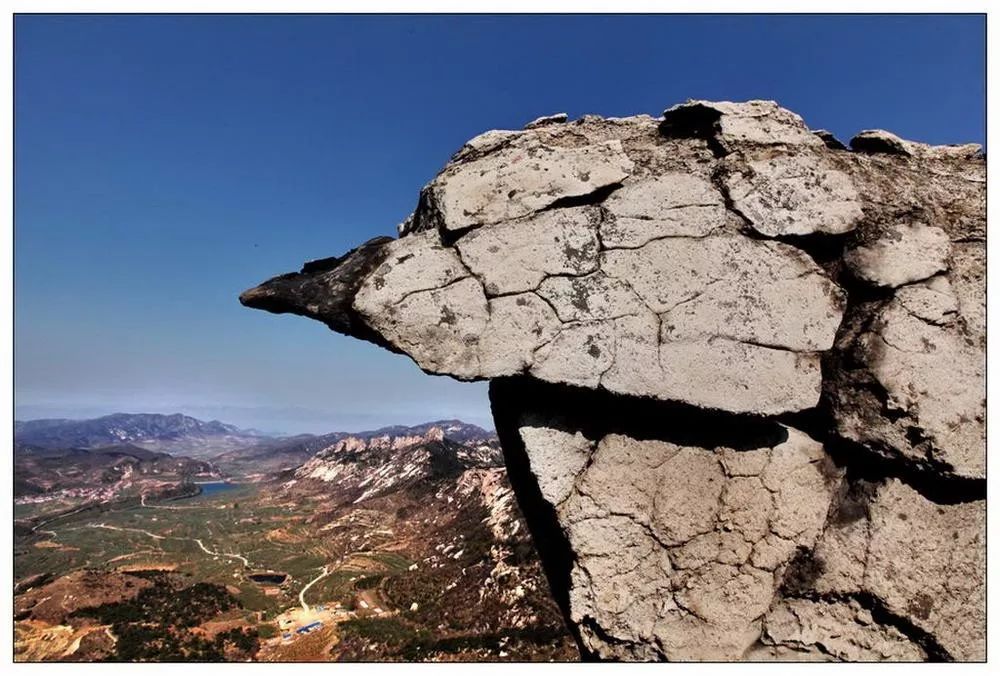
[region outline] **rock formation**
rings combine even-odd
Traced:
[[[926,146],[877,130],[861,132],[847,148],[828,132],[811,132],[797,115],[765,100],[742,103],[692,101],[667,109],[661,118],[542,117],[520,131],[489,131],[469,141],[421,192],[416,211],[399,227],[399,239],[377,238],[340,257],[316,261],[245,292],[240,300],[250,307],[300,314],[412,358],[424,371],[465,380],[490,379],[493,411],[510,474],[554,591],[585,657],[620,659],[980,660],[985,658],[985,161],[978,146]]]

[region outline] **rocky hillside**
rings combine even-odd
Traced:
[[[309,460],[319,451],[330,448],[340,441],[350,438],[363,441],[383,437],[416,437],[424,435],[433,428],[440,430],[445,439],[471,449],[483,447],[486,453],[495,455],[499,454],[499,445],[495,434],[476,426],[457,420],[446,420],[408,426],[399,425],[355,433],[337,432],[321,435],[306,434],[274,439],[263,439],[254,445],[233,449],[212,457],[212,461],[233,474],[248,477],[263,478],[277,471],[295,469]]]
[[[483,437],[480,444],[470,445],[451,440],[441,427],[432,426],[420,428],[399,428],[412,433],[398,435],[384,434],[376,436],[349,436],[322,450],[296,470],[289,484],[301,481],[318,481],[330,485],[328,490],[339,495],[348,496],[356,503],[372,497],[418,484],[432,485],[439,481],[456,477],[467,469],[502,466],[502,458],[497,441]]]
[[[489,379],[494,417],[512,483],[536,540],[554,593],[585,654],[599,658],[656,659],[981,660],[985,658],[985,160],[978,146],[927,146],[878,130],[863,131],[846,145],[772,102],[688,102],[667,109],[660,118],[542,117],[519,131],[490,131],[470,140],[423,190],[398,239],[377,238],[340,257],[321,259],[243,293],[247,306],[311,317],[338,331],[410,356],[423,370],[464,380]]]
[[[104,487],[108,491],[123,491],[127,484],[147,478],[165,482],[183,482],[216,478],[220,476],[218,468],[211,463],[182,456],[178,457],[145,449],[129,444],[125,444],[89,449],[55,449],[16,444],[14,458],[15,498],[77,489],[88,491]]]
[[[440,426],[385,428],[409,433],[350,436],[319,452],[276,488],[276,495],[303,501],[321,496],[325,508],[308,516],[323,542],[339,551],[342,560],[366,551],[395,551],[416,562],[397,574],[381,574],[373,582],[370,604],[401,609],[397,614],[351,622],[334,655],[340,660],[467,660],[507,658],[517,660],[575,659],[577,654],[558,607],[551,598],[545,578],[509,483],[495,437],[480,430],[482,437],[463,423],[451,421]],[[453,440],[449,435],[462,436],[469,444]]]

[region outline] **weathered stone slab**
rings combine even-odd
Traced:
[[[487,294],[491,296],[534,290],[547,277],[555,275],[584,275],[598,268],[598,250],[597,227],[599,215],[595,209],[586,207],[544,211],[531,217],[471,232],[457,241],[456,248],[469,270],[483,282]]]
[[[767,157],[734,163],[732,171],[725,177],[725,184],[732,203],[749,222],[754,230],[771,237],[820,233],[831,234],[843,234],[856,228],[863,216],[860,199],[849,175],[823,160],[822,156],[807,154],[773,154]]]
[[[586,195],[600,189],[623,181],[631,172],[634,163],[625,155],[619,140],[571,148],[555,147],[544,144],[531,134],[514,138],[487,156],[456,164],[447,169],[427,187],[444,230],[455,231],[527,216],[550,206],[558,200]]]
[[[890,223],[877,235],[869,234],[866,242],[856,245],[845,253],[844,261],[857,277],[876,286],[895,287],[922,280],[947,269],[950,250],[950,242],[947,233],[941,228],[917,222],[913,223]]]

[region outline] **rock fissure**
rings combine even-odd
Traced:
[[[712,230],[699,235],[687,234],[669,234],[656,236],[644,241],[640,244],[630,246],[624,245],[616,245],[612,246],[602,245],[600,251],[605,251],[638,250],[653,242],[675,239],[685,239],[696,240],[703,239],[718,234],[718,230]]]
[[[873,621],[883,626],[890,627],[898,631],[909,640],[921,647],[931,662],[949,662],[954,661],[954,657],[942,646],[937,641],[932,634],[915,625],[905,617],[891,612],[880,599],[870,594],[862,593],[850,594],[815,594],[792,597],[816,601],[828,604],[843,603],[849,601],[855,601],[871,613]]]
[[[566,208],[593,205],[600,205],[613,193],[623,187],[623,183],[613,183],[597,188],[591,192],[580,195],[568,196],[560,197],[548,205],[537,211],[547,211]]]
[[[399,305],[405,302],[415,295],[436,291],[442,291],[456,284],[464,281],[470,278],[469,276],[454,279],[440,286],[429,287],[425,288],[419,288],[408,291],[402,295],[391,304],[395,305]]]

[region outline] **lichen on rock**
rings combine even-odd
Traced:
[[[337,330],[410,356],[424,371],[465,380],[490,379],[493,412],[514,487],[558,600],[585,655],[609,659],[977,660],[985,657],[984,559],[985,395],[985,162],[977,146],[927,146],[879,130],[860,133],[847,147],[773,102],[689,102],[668,108],[660,119],[544,116],[515,131],[491,130],[469,141],[424,189],[396,239],[383,238],[267,282],[240,296],[246,306],[309,316]]]

